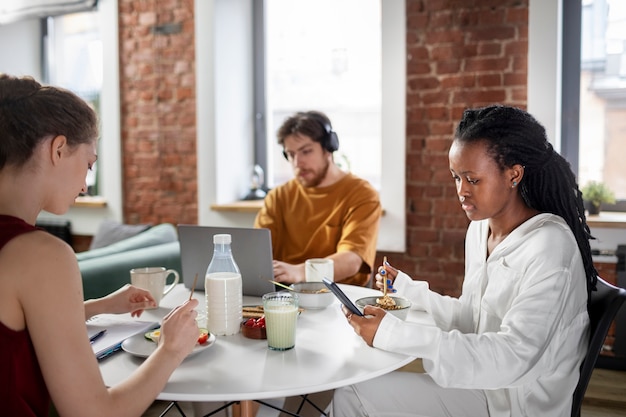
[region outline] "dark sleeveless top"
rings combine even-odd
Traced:
[[[48,416],[50,404],[50,397],[41,372],[30,336],[27,329],[16,331],[6,327],[4,323],[0,322],[0,414],[10,416]],[[10,240],[19,235],[39,229],[17,218],[0,214],[0,251]]]

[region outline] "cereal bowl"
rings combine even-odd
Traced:
[[[394,315],[402,320],[405,320],[407,316],[411,306],[411,302],[407,299],[402,297],[394,296],[389,296],[394,300],[396,304],[396,308],[392,309],[384,309],[389,313]],[[377,299],[381,298],[382,294],[379,296],[373,296],[357,299],[355,303],[357,307],[362,313],[365,306],[368,305],[381,306],[377,304]]]
[[[299,300],[299,307],[306,309],[323,309],[330,305],[334,300],[334,295],[328,290],[323,282],[302,282],[300,283],[295,283],[290,286],[298,296]]]

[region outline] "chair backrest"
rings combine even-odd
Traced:
[[[597,291],[591,292],[591,299],[589,305],[590,327],[590,338],[588,351],[581,365],[579,381],[573,395],[572,412],[572,417],[579,417],[584,396],[594,368],[610,326],[621,306],[626,299],[626,290],[612,285],[598,277],[597,286]]]

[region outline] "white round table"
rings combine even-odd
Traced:
[[[392,353],[369,347],[350,327],[340,309],[338,300],[323,310],[304,310],[298,318],[295,348],[287,351],[273,351],[268,349],[266,340],[247,339],[241,334],[230,336],[218,336],[213,346],[193,356],[188,357],[172,375],[158,398],[159,400],[201,402],[257,400],[300,395],[329,390],[367,380],[395,370],[412,361],[414,357]],[[109,386],[117,384],[136,370],[143,360],[126,352],[120,352],[102,361],[100,366],[105,383]],[[159,320],[172,308],[188,298],[190,290],[179,284],[170,294],[164,297],[159,308],[144,312],[140,320]],[[340,285],[351,300],[381,292],[368,288]],[[244,297],[244,305],[260,305],[259,297]],[[194,296],[204,307],[204,293],[197,291]],[[408,318],[420,313],[412,311]]]

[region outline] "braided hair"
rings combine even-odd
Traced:
[[[523,110],[507,106],[495,105],[483,108],[466,110],[456,130],[455,139],[464,142],[472,142],[483,141],[487,146],[487,151],[502,170],[517,164],[524,166],[524,175],[519,185],[520,193],[526,205],[540,212],[551,213],[562,217],[569,226],[574,235],[581,254],[586,274],[588,295],[595,289],[598,274],[593,264],[589,240],[593,239],[586,221],[582,195],[575,176],[567,160],[555,151],[548,141],[544,127],[532,116]]]

